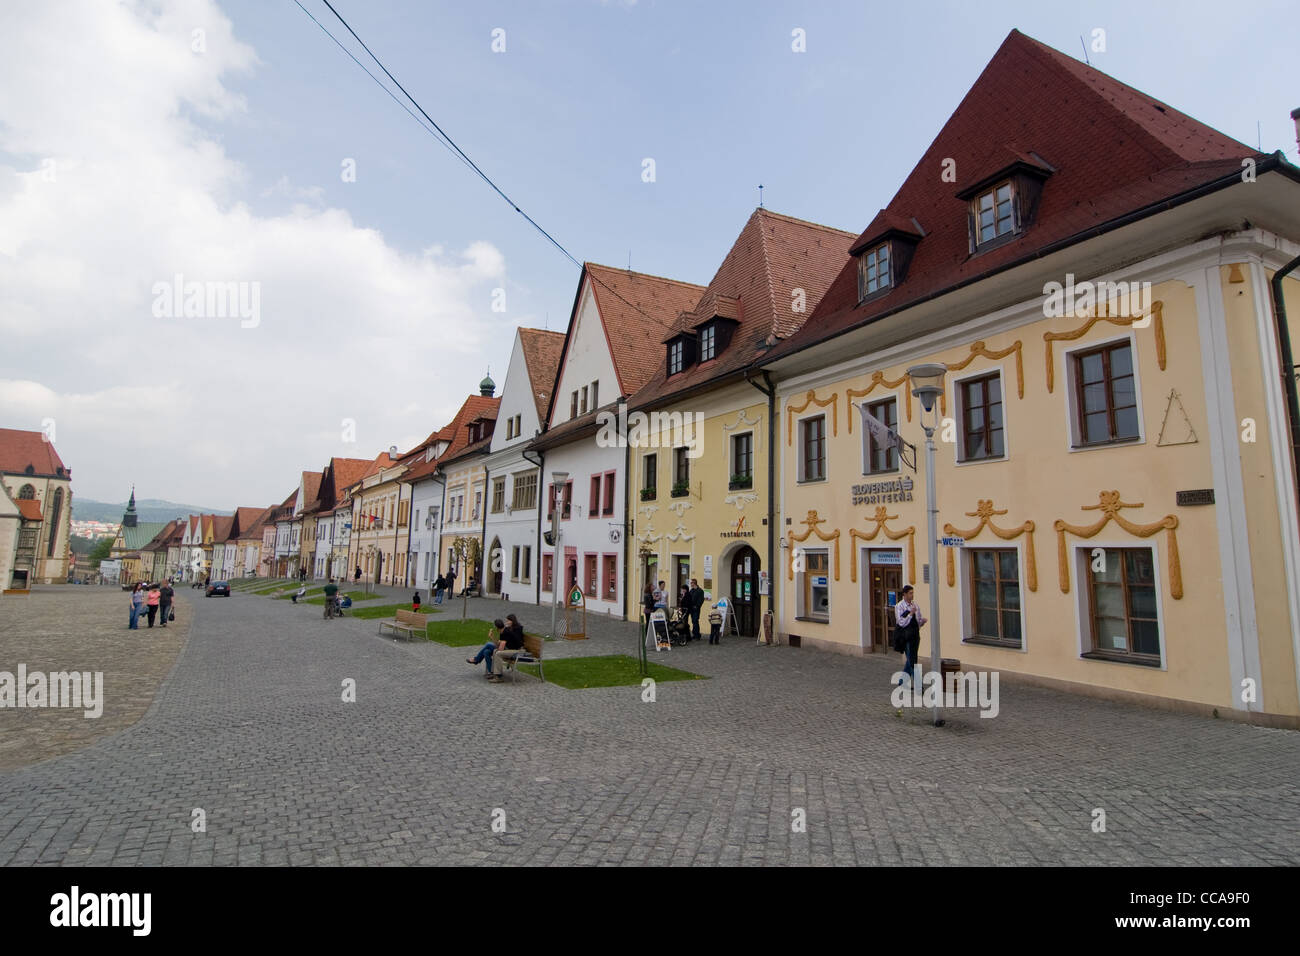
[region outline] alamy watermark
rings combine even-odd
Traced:
[[[260,281],[186,281],[183,274],[177,273],[171,281],[156,281],[150,290],[153,296],[152,315],[158,318],[240,318],[241,328],[256,328],[260,323]]]
[[[612,410],[601,411],[596,418],[599,429],[596,436],[597,445],[603,448],[622,447],[643,448],[687,448],[687,458],[696,459],[703,455],[703,436],[704,414],[700,412],[629,412],[625,403],[620,402],[616,412]]]
[[[910,687],[905,685],[906,673],[898,670],[890,679],[895,685],[891,693],[891,704],[897,708],[919,708],[932,709],[938,706],[948,709],[979,708],[981,718],[995,718],[1000,711],[999,696],[999,673],[986,671],[957,673],[942,674],[934,671],[923,672],[919,681],[914,681]]]
[[[18,664],[17,673],[0,670],[0,708],[64,708],[83,709],[85,719],[96,719],[102,716],[103,709],[103,672],[58,671],[54,672],[28,672],[26,664]]]
[[[1150,282],[1136,282],[1085,281],[1076,283],[1074,273],[1066,273],[1065,284],[1051,280],[1043,285],[1043,315],[1048,318],[1083,315],[1097,309],[1100,313],[1111,317],[1136,319],[1135,326],[1140,328],[1151,321],[1148,311],[1153,301]]]

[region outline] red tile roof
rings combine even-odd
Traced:
[[[43,517],[39,502],[33,499],[17,499],[15,503],[17,504],[20,514],[24,520],[39,521],[43,520]]]
[[[622,395],[630,395],[645,385],[664,358],[662,339],[669,333],[681,312],[692,308],[705,290],[701,286],[588,262],[584,264],[583,282],[590,281],[605,331]]]
[[[224,516],[214,515],[212,517],[213,543],[224,543],[229,539],[234,521],[233,516]]]
[[[531,392],[534,400],[539,422],[544,422],[550,398],[558,373],[565,338],[564,333],[520,327],[519,332]]]
[[[451,423],[434,434],[444,433],[450,435],[450,442],[442,455],[428,461],[414,455],[429,444],[425,443],[408,454],[410,467],[402,477],[402,481],[410,483],[429,477],[442,465],[461,455],[470,444],[469,424],[477,420],[495,420],[501,399],[497,397],[487,397],[473,394],[467,398]]]
[[[1099,227],[1237,172],[1244,157],[1264,158],[1255,150],[1068,56],[1013,29],[883,212],[859,238],[860,245],[882,226],[917,221],[924,232],[903,281],[886,294],[859,306],[855,259],[846,264],[802,329],[769,356],[789,354],[889,313],[1005,269],[1051,248],[1091,236]],[[967,203],[956,194],[1016,161],[1050,165],[1055,170],[1045,182],[1033,223],[1015,240],[973,256],[969,251]],[[955,161],[956,182],[945,182],[941,174],[946,160]]]
[[[26,469],[31,465],[34,475],[59,477],[59,469],[63,470],[62,477],[70,477],[70,470],[65,467],[51,442],[46,441],[42,432],[0,428],[0,472],[19,475],[26,474]]]
[[[632,407],[654,404],[674,394],[712,382],[750,366],[766,354],[765,342],[793,334],[811,313],[846,261],[855,234],[785,216],[760,207],[752,213],[706,290],[692,309],[679,315],[674,332],[687,331],[719,315],[739,321],[729,345],[713,360],[694,364],[669,378],[666,368],[666,352],[662,343],[658,346],[649,382],[628,401]],[[795,289],[803,289],[803,311],[795,312]]]

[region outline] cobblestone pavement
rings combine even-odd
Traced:
[[[188,643],[150,712],[137,725],[76,752],[0,774],[0,864],[248,864],[505,863],[542,864],[1297,864],[1300,858],[1300,734],[1087,699],[1035,688],[1003,685],[997,719],[962,713],[936,729],[918,711],[896,716],[886,692],[893,659],[859,659],[739,641],[674,649],[658,658],[713,679],[658,685],[656,702],[642,702],[640,687],[571,691],[533,680],[491,685],[464,662],[464,649],[378,638],[374,620],[322,621],[320,609],[238,593],[229,600],[196,601]],[[546,644],[549,657],[627,651],[634,628],[607,620],[584,642]],[[550,609],[525,606],[524,625],[545,631]],[[496,616],[502,602],[472,602],[471,616]],[[1093,808],[1106,810],[1106,832],[1093,833]],[[206,833],[190,830],[195,808],[206,812]],[[356,702],[342,701],[342,681],[356,680]],[[796,809],[806,812],[807,832],[791,832]],[[504,811],[505,833],[493,832],[494,810]]]
[[[99,587],[37,587],[30,596],[7,596],[0,600],[0,671],[17,675],[19,664],[25,664],[28,673],[70,671],[102,674],[102,714],[87,720],[84,708],[39,709],[0,709],[0,770],[11,769],[74,750],[131,726],[146,713],[162,680],[170,673],[188,632],[192,604],[184,594],[175,602],[176,620],[166,628],[150,627],[143,616],[136,631],[128,630],[130,596],[116,587]]]

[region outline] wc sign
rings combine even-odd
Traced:
[[[966,543],[965,538],[954,536],[952,537],[945,537],[938,539],[941,546],[948,547],[953,547],[957,548],[964,547]]]

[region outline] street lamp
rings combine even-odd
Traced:
[[[928,545],[931,641],[931,668],[941,682],[939,688],[942,692],[939,620],[940,616],[937,568],[938,551],[934,432],[938,424],[937,400],[944,394],[944,376],[947,370],[943,364],[925,363],[910,367],[907,373],[913,385],[912,394],[917,397],[922,407],[920,419],[926,438],[926,484],[928,528]],[[939,713],[939,699],[937,696],[934,711],[934,726],[944,725]]]
[[[560,522],[564,486],[566,485],[569,475],[567,471],[552,471],[552,522],[551,534],[553,546],[552,581],[553,602],[551,628],[550,634],[553,639],[557,637],[557,625],[559,602],[560,565],[562,552],[561,545],[562,532]]]

